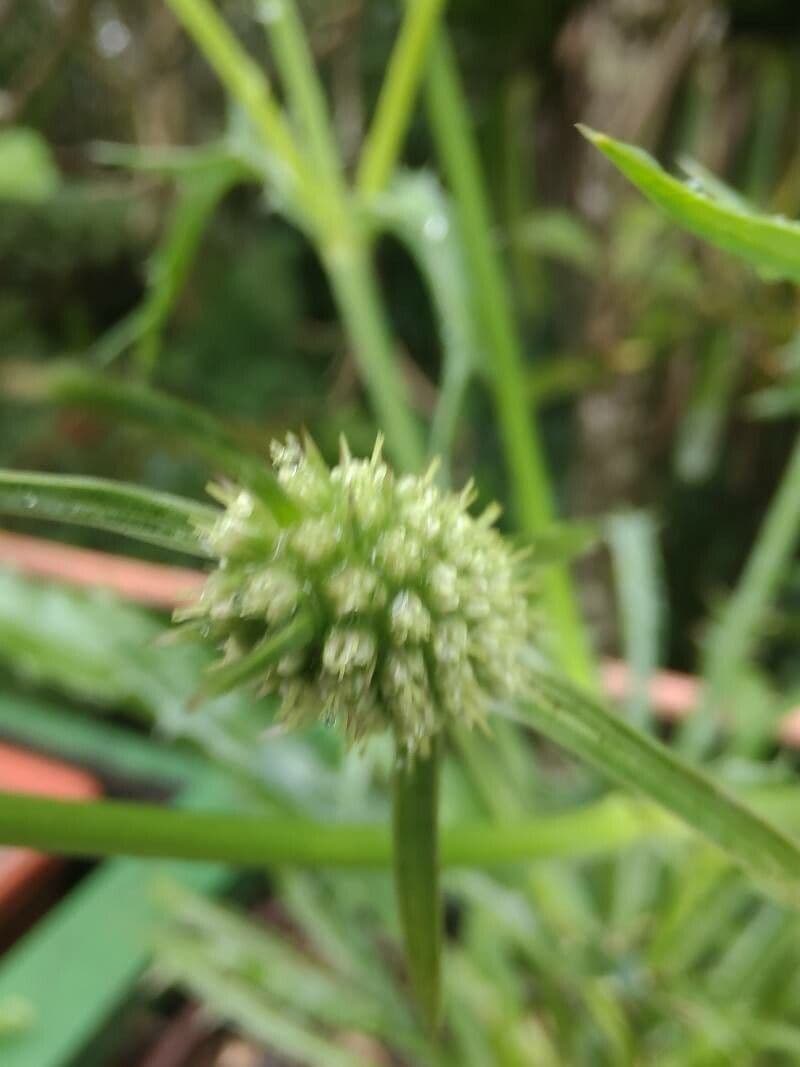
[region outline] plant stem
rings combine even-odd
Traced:
[[[553,520],[553,502],[543,454],[529,402],[522,350],[500,261],[493,243],[490,214],[478,153],[451,49],[441,32],[434,41],[429,69],[428,100],[430,119],[441,162],[456,201],[461,233],[473,277],[474,298],[491,359],[490,378],[493,387],[506,457],[510,470],[519,522],[524,530],[533,533],[548,529]],[[589,684],[595,679],[592,659],[566,568],[549,568],[545,580],[545,593],[564,668],[576,680]]]
[[[302,191],[302,200],[307,208],[315,202],[316,183],[296,145],[279,107],[273,99],[266,76],[237,40],[212,4],[205,0],[167,0],[172,10],[192,37],[230,95],[247,113],[262,137],[266,146],[291,174]]]
[[[439,886],[438,807],[439,743],[435,742],[429,757],[398,756],[393,775],[393,862],[395,886],[412,986],[429,1032],[436,1033],[440,1015],[440,966],[442,931],[442,904]]]
[[[386,186],[394,170],[410,120],[416,94],[430,46],[442,13],[446,0],[411,0],[393,50],[379,96],[373,121],[361,153],[356,182],[358,192],[369,197],[381,192]]]
[[[420,469],[425,457],[421,436],[408,404],[406,386],[398,369],[391,335],[384,312],[382,298],[374,277],[369,240],[344,183],[341,164],[320,80],[314,67],[294,0],[278,0],[279,6],[267,26],[275,55],[294,107],[308,132],[310,153],[320,173],[317,183],[319,197],[324,196],[325,210],[314,214],[311,232],[327,272],[339,311],[352,341],[358,366],[385,436],[388,450],[397,465],[410,472]]]
[[[293,109],[303,126],[306,137],[309,156],[319,172],[318,179],[336,188],[340,193],[345,191],[340,157],[329,116],[324,92],[315,68],[304,29],[294,0],[271,0],[268,17],[263,19],[272,47],[281,77],[285,85]]]
[[[69,855],[94,856],[121,855],[229,863],[256,867],[277,865],[385,868],[392,862],[392,838],[384,825],[323,824],[300,819],[277,819],[241,812],[182,811],[151,805],[115,801],[71,802],[31,796],[0,793],[0,845],[33,847]],[[627,846],[653,833],[677,833],[681,826],[649,805],[614,796],[572,812],[489,827],[484,824],[455,826],[442,831],[442,863],[452,866],[490,866],[557,856],[595,855]]]
[[[387,448],[397,466],[409,472],[419,471],[425,462],[425,452],[420,430],[406,401],[407,389],[399,370],[372,267],[368,243],[356,228],[346,241],[340,241],[323,248],[323,258],[339,310],[352,340],[356,359],[386,439]]]

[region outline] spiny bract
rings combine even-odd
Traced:
[[[487,700],[514,692],[520,680],[520,650],[531,635],[531,613],[519,559],[493,527],[499,509],[491,507],[476,519],[467,512],[475,493],[470,485],[458,495],[441,491],[434,483],[435,465],[423,476],[395,477],[382,458],[379,441],[370,460],[353,459],[344,443],[339,464],[329,470],[313,445],[290,436],[284,444],[272,444],[273,460],[279,482],[298,511],[297,520],[281,527],[256,495],[239,488],[217,488],[215,493],[226,509],[207,534],[210,550],[219,560],[197,603],[183,613],[223,646],[226,664],[240,661],[303,614],[311,620],[310,639],[258,672],[260,688],[281,697],[281,718],[288,724],[305,724],[319,717],[341,724],[353,743],[390,727],[406,752],[426,754],[432,737],[449,725],[483,723]]]

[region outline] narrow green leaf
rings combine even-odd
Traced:
[[[254,180],[258,175],[234,149],[224,140],[196,146],[147,146],[112,142],[96,141],[90,146],[91,159],[98,164],[169,177],[177,178],[206,171],[217,171],[224,167],[237,170],[241,180]]]
[[[314,632],[314,621],[309,615],[300,613],[277,634],[262,641],[250,652],[239,660],[210,669],[196,700],[203,700],[223,693],[257,679],[264,672],[265,668],[274,663],[287,653],[304,647],[310,640]]]
[[[382,824],[323,823],[300,818],[277,818],[245,812],[187,811],[118,801],[78,802],[0,792],[0,846],[26,846],[69,855],[101,857],[119,855],[228,863],[252,867],[280,866],[386,868],[392,860],[392,840]],[[441,861],[447,867],[490,867],[543,859],[596,856],[630,846],[644,839],[682,837],[683,825],[652,804],[621,796],[610,796],[601,801],[559,814],[494,825],[483,823],[455,825],[441,831]],[[787,817],[797,823],[800,804],[796,786],[753,795],[753,802],[775,817]],[[793,850],[794,844],[745,808],[746,818]],[[533,722],[533,714],[524,716],[528,726]]]
[[[611,556],[625,655],[633,675],[633,688],[628,703],[629,718],[640,728],[646,728],[650,715],[648,683],[657,668],[664,625],[664,609],[662,576],[657,525],[652,516],[642,511],[628,511],[612,515],[606,522],[606,534]]]
[[[800,845],[726,790],[651,737],[640,732],[577,688],[541,670],[532,670],[530,698],[515,702],[509,714],[544,734],[615,781],[656,801],[720,848],[784,901],[789,900],[795,907],[800,901]]]
[[[217,169],[210,168],[188,173],[182,176],[179,182],[176,199],[167,230],[148,267],[149,282],[147,294],[140,308],[142,331],[137,340],[136,359],[144,374],[152,373],[158,358],[163,330],[181,292],[197,255],[203,235],[217,206],[227,191],[241,179],[240,168],[224,159]]]
[[[375,115],[364,144],[358,166],[357,187],[366,196],[374,195],[385,187],[396,165],[413,111],[415,97],[433,36],[444,8],[444,0],[417,0],[406,6],[406,12],[388,64],[377,103]]]
[[[739,256],[770,277],[800,282],[800,224],[775,216],[763,215],[737,204],[730,196],[713,198],[711,185],[707,182],[697,189],[667,174],[649,154],[640,149],[583,126],[579,126],[580,131],[648,198],[678,224],[719,247]]]
[[[266,460],[248,451],[220,421],[200,407],[151,387],[70,365],[25,378],[23,385],[24,395],[40,397],[61,405],[77,407],[143,426],[175,441],[182,442],[256,494],[281,524],[297,518],[298,512],[270,470]]]
[[[208,555],[199,529],[212,523],[218,514],[217,509],[179,497],[103,479],[0,470],[0,513],[81,525],[109,531],[191,555],[203,557]]]
[[[790,564],[800,533],[800,435],[795,442],[777,492],[773,496],[753,547],[737,586],[717,624],[712,627],[704,652],[704,673],[706,685],[700,714],[690,717],[683,727],[680,742],[686,752],[701,753],[713,737],[715,714],[740,679],[742,670],[757,648],[765,617]]]
[[[489,199],[473,128],[453,50],[443,29],[434,37],[429,58],[427,92],[429,119],[434,142],[452,193],[470,279],[472,299],[487,352],[486,360],[499,416],[503,445],[513,487],[519,525],[527,534],[546,528],[553,519],[553,496],[536,422],[530,412],[522,341],[511,304],[510,293],[494,241]],[[566,567],[553,568],[544,576],[543,595],[552,623],[562,664],[573,677],[592,684],[596,672]]]
[[[437,745],[428,758],[399,759],[395,766],[393,780],[393,860],[396,891],[411,981],[425,1022],[431,1032],[436,1030],[440,1014],[441,984],[440,965],[442,930],[441,900],[439,887],[438,804],[439,754]]]
[[[158,942],[158,970],[175,982],[190,990],[201,999],[206,1009],[236,1025],[262,1042],[298,1063],[313,1067],[358,1067],[362,1060],[357,1054],[346,1050],[316,1030],[312,1022],[303,1020],[254,983],[247,974],[235,973],[225,967],[225,959],[186,938],[173,935]]]

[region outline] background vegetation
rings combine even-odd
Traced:
[[[623,181],[573,127],[577,120],[648,148],[671,167],[682,160],[694,185],[792,218],[800,207],[797,50],[800,18],[793,3],[614,1],[494,5],[454,0],[446,12],[487,177],[493,223],[524,348],[524,389],[543,436],[561,513],[590,527],[573,527],[576,543],[593,542],[577,563],[579,593],[595,649],[631,659],[641,679],[659,665],[700,673],[726,664],[731,729],[722,735],[683,737],[684,750],[707,756],[736,786],[791,778],[791,757],[775,752],[776,723],[797,700],[798,573],[783,558],[740,645],[735,624],[714,625],[742,573],[787,466],[799,400],[796,288],[759,277],[749,266],[679,231]],[[109,475],[198,496],[208,472],[175,433],[145,434],[114,401],[113,382],[148,383],[208,408],[239,441],[253,444],[305,424],[330,456],[343,430],[359,452],[371,446],[377,419],[315,246],[219,148],[241,134],[242,118],[164,3],[8,2],[0,10],[0,199],[0,466]],[[759,898],[716,857],[691,844],[660,841],[623,858],[544,864],[519,877],[453,876],[448,1061],[455,1063],[661,1063],[796,1063],[799,1042],[794,978],[798,928],[792,914]],[[256,1036],[309,1063],[357,1062],[340,1032],[366,1031],[410,1063],[433,1055],[412,1018],[382,932],[394,929],[388,886],[371,879],[296,876],[274,890],[293,929],[302,928],[313,951],[304,955],[268,929],[255,948],[249,926],[166,890],[165,907],[179,919],[163,937],[161,973],[189,986]],[[486,342],[452,306],[463,307],[462,279],[446,240],[452,217],[428,121],[416,110],[402,159],[419,172],[376,207],[385,225],[377,259],[401,376],[416,412],[451,443],[454,482],[475,473],[482,497],[506,502],[510,529],[521,520],[495,412]],[[37,605],[41,591],[9,577],[0,632],[14,685],[56,685],[80,701],[108,702],[174,733],[198,733],[178,713],[198,665],[168,698],[152,680],[171,672],[131,651],[153,621],[57,592],[49,614]],[[346,165],[354,170],[399,23],[399,4],[318,1],[301,5]],[[506,818],[524,810],[554,811],[601,795],[596,779],[546,750],[533,779],[527,752],[510,732],[497,757],[468,741],[445,797],[453,810]],[[268,759],[235,747],[249,709],[236,706],[193,740],[306,811],[385,811],[380,789],[320,773],[342,758],[323,737],[295,749],[328,787],[296,789]],[[249,3],[230,2],[220,8],[253,55],[274,75],[262,28]],[[101,683],[73,634],[77,625],[120,657],[116,687]],[[464,414],[450,425],[440,403],[455,350],[466,361]],[[649,703],[639,688],[630,714],[649,723]],[[109,536],[78,534],[82,541],[120,548]],[[102,393],[82,374],[104,370]],[[350,981],[347,1013],[335,986]],[[52,653],[69,632],[70,656]]]

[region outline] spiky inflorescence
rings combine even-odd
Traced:
[[[216,491],[226,510],[208,533],[209,548],[220,561],[195,605],[184,612],[224,647],[225,663],[239,662],[303,613],[312,622],[303,645],[269,664],[257,676],[262,690],[281,697],[281,718],[288,724],[308,723],[319,717],[342,724],[351,742],[392,727],[400,744],[410,752],[427,752],[431,738],[450,724],[483,723],[487,701],[514,692],[520,679],[520,650],[531,635],[529,602],[518,558],[493,526],[498,510],[492,507],[475,519],[467,512],[475,494],[470,486],[457,495],[440,491],[434,483],[435,467],[422,477],[395,477],[381,457],[380,442],[369,460],[353,459],[344,445],[339,464],[329,471],[312,444],[289,437],[285,444],[273,444],[273,459],[279,482],[297,509],[298,519],[281,527],[252,493],[238,488]]]

